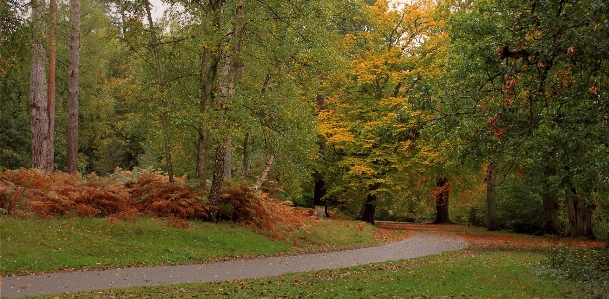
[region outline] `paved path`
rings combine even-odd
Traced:
[[[412,237],[402,241],[375,247],[324,253],[307,254],[303,255],[229,261],[209,264],[157,267],[130,268],[99,271],[88,271],[68,273],[52,273],[40,275],[1,277],[0,292],[0,297],[20,297],[37,295],[98,290],[139,286],[154,286],[189,282],[193,283],[223,281],[280,275],[286,273],[312,271],[333,268],[343,268],[358,265],[413,258],[461,249],[467,246],[466,242],[457,235],[440,232],[416,231]]]

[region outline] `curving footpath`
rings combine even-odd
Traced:
[[[209,264],[156,267],[130,268],[99,271],[89,271],[66,273],[50,273],[39,275],[1,277],[0,296],[8,298],[99,290],[140,286],[157,286],[178,283],[195,283],[224,281],[273,276],[294,272],[313,271],[334,268],[342,268],[366,264],[413,258],[466,248],[468,244],[460,237],[454,234],[428,231],[416,231],[412,237],[405,240],[380,246],[358,249],[333,252],[253,259],[236,260]]]

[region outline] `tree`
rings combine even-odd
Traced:
[[[69,75],[69,103],[68,140],[67,171],[74,174],[77,170],[78,152],[78,93],[80,46],[80,0],[71,0],[72,17],[71,21],[70,48]]]
[[[159,53],[159,44],[151,12],[150,3],[148,0],[144,0],[144,6],[148,22],[150,37],[151,50],[153,55],[153,65],[156,73],[157,93],[161,106],[161,120],[163,139],[163,144],[165,156],[165,161],[167,169],[170,184],[174,182],[173,166],[172,161],[172,156],[170,147],[169,128],[168,113],[167,111],[168,107],[165,96],[165,91]]]
[[[436,218],[433,223],[440,224],[451,223],[449,215],[449,198],[450,182],[444,177],[439,177],[436,181],[436,186],[437,188],[435,192],[436,200]]]
[[[17,169],[21,167],[31,167],[31,139],[30,135],[28,98],[30,85],[29,83],[30,69],[32,61],[32,36],[24,17],[30,8],[29,4],[16,0],[0,2],[0,26],[0,75],[0,106],[0,117],[6,121],[0,122],[0,168]]]
[[[213,178],[209,196],[210,202],[214,205],[218,203],[221,188],[225,179],[230,179],[231,145],[231,133],[227,130],[224,118],[225,118],[229,98],[234,97],[236,90],[241,68],[241,45],[243,37],[244,15],[244,0],[239,0],[236,10],[235,17],[235,26],[231,33],[232,46],[230,55],[222,73],[223,78],[220,78],[220,88],[221,96],[218,104],[220,113],[218,121],[218,127],[224,131],[220,136],[220,141],[216,149],[215,166],[213,174]],[[221,11],[221,6],[217,8]]]
[[[52,118],[50,104],[47,91],[47,86],[44,49],[43,44],[43,34],[45,30],[44,13],[45,9],[43,1],[32,0],[32,22],[34,29],[32,43],[33,53],[30,74],[30,115],[31,133],[32,167],[40,169],[46,172],[53,172],[53,137],[51,123]]]
[[[456,62],[454,86],[462,86],[462,105],[460,128],[477,127],[480,132],[486,127],[486,132],[479,134],[469,131],[469,148],[487,144],[486,151],[471,151],[480,163],[491,164],[498,161],[511,168],[515,164],[541,188],[540,197],[543,203],[543,233],[558,233],[558,197],[571,183],[575,177],[586,177],[588,181],[575,188],[606,190],[606,185],[597,174],[601,155],[591,154],[606,152],[606,144],[597,135],[603,131],[605,107],[597,105],[604,95],[597,86],[608,78],[598,68],[604,68],[604,61],[597,55],[604,55],[604,31],[597,26],[607,9],[596,0],[573,3],[566,1],[526,1],[496,2],[470,2],[467,9],[458,10],[453,19],[452,41],[455,51],[451,53]],[[572,166],[576,164],[579,171],[585,169],[590,172],[573,171]],[[585,139],[586,147],[578,146]],[[478,120],[487,119],[486,124]],[[595,201],[587,199],[591,205]]]
[[[48,117],[49,123],[48,128],[49,132],[48,132],[50,143],[51,168],[50,171],[54,171],[55,139],[55,125],[56,103],[56,49],[57,45],[55,33],[57,26],[57,0],[50,0],[50,6],[49,10],[50,24],[48,28],[49,34],[49,47],[48,56],[49,54],[48,63],[49,64],[48,71],[48,83],[47,88],[48,96]]]
[[[496,162],[492,161],[488,166],[487,173],[485,180],[487,187],[487,196],[486,200],[487,205],[487,209],[485,217],[486,224],[489,231],[493,231],[499,229],[499,225],[497,221],[496,184],[497,169]]]
[[[387,198],[395,184],[394,175],[408,167],[406,161],[414,151],[419,132],[425,121],[415,100],[409,94],[418,83],[420,55],[417,51],[418,47],[425,39],[433,25],[431,14],[434,6],[432,2],[420,1],[405,5],[400,9],[390,7],[387,1],[378,1],[372,6],[366,7],[366,23],[358,32],[345,34],[345,54],[352,59],[351,71],[344,79],[345,85],[340,92],[327,100],[329,109],[320,113],[322,135],[326,138],[327,147],[336,151],[339,160],[334,165],[342,173],[347,186],[335,186],[331,192],[343,192],[349,189],[358,191],[364,198],[358,218],[373,223],[376,207],[385,195]]]

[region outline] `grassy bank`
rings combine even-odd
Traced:
[[[535,253],[493,251],[489,252],[479,252],[471,250],[463,250],[422,258],[341,269],[292,274],[276,277],[219,283],[193,284],[180,284],[162,287],[145,287],[89,292],[61,295],[59,298],[140,298],[566,298],[571,293],[573,298],[586,298],[585,294],[580,293],[576,294],[567,286],[545,276],[540,276],[535,273],[537,264],[545,256]]]
[[[188,228],[174,228],[167,225],[167,220],[139,218],[132,222],[120,221],[109,221],[105,218],[79,218],[38,220],[34,218],[1,217],[0,275],[6,275],[61,271],[86,270],[133,266],[170,265],[197,263],[240,257],[277,255],[375,245],[390,240],[394,240],[407,237],[404,232],[383,230],[370,225],[357,222],[336,220],[328,221],[314,221],[298,229],[287,229],[282,233],[283,239],[271,239],[246,228],[230,223],[188,222]]]
[[[469,249],[415,259],[340,269],[291,274],[274,277],[217,283],[179,284],[160,287],[141,287],[36,297],[41,298],[609,298],[602,275],[609,273],[604,270],[590,283],[581,283],[581,278],[590,276],[591,268],[598,270],[607,263],[587,263],[586,258],[572,262],[575,266],[566,267],[569,273],[578,273],[574,279],[565,279],[563,269],[547,270],[548,258],[552,257],[564,264],[564,259],[576,256],[586,257],[590,251],[583,254],[551,255],[556,245],[563,244],[579,250],[604,244],[579,240],[545,238],[499,232],[490,233],[478,228],[406,224],[399,230],[384,229],[359,222],[343,220],[311,221],[299,228],[284,227],[280,239],[271,239],[250,229],[231,223],[188,222],[188,228],[172,228],[167,220],[139,218],[131,222],[94,218],[47,219],[42,221],[32,218],[1,217],[1,255],[2,275],[152,265],[172,265],[204,262],[250,256],[267,256],[371,246],[408,237],[410,230],[442,230],[461,235],[471,244]]]

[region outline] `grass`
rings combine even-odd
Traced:
[[[549,254],[558,240],[497,232],[490,233],[476,228],[448,226],[411,225],[409,229],[424,229],[447,230],[463,236],[472,246],[468,249],[415,259],[354,267],[350,268],[291,274],[274,277],[217,283],[179,284],[160,287],[139,287],[37,297],[33,298],[294,298],[609,298],[604,285],[594,284],[585,285],[564,275],[564,271],[547,268],[548,257],[563,260],[575,255],[554,256]],[[188,229],[169,228],[166,220],[140,218],[133,222],[110,222],[105,219],[84,219],[80,218],[39,220],[2,217],[0,255],[3,275],[78,269],[100,269],[130,266],[181,264],[219,260],[247,256],[268,256],[368,246],[406,237],[406,231],[380,229],[364,223],[344,220],[314,221],[298,229],[284,227],[282,240],[270,239],[249,229],[229,223],[188,222]],[[597,269],[606,263],[585,265],[582,260],[570,263],[580,266],[582,273],[589,273],[591,268]],[[575,274],[574,266],[568,271]],[[596,244],[590,241],[587,246]]]
[[[535,267],[544,256],[537,253],[490,251],[478,252],[470,250],[459,251],[415,259],[354,267],[350,268],[291,274],[276,277],[217,283],[191,284],[179,284],[161,287],[142,287],[59,295],[59,298],[141,298],[566,298],[570,290],[567,286],[549,278],[535,274]],[[581,293],[573,298],[586,298]]]
[[[127,222],[121,221],[115,224],[110,223],[104,219],[52,219],[41,221],[31,218],[27,219],[3,218],[2,222],[1,275],[76,269],[100,269],[133,265],[149,265],[182,264],[193,262],[202,262],[227,257],[257,255],[272,255],[291,250],[290,244],[284,242],[271,240],[250,230],[230,224],[190,223],[189,229],[168,228],[161,220],[139,219],[135,222]]]
[[[119,221],[115,223],[102,218],[79,218],[38,220],[33,218],[25,218],[1,217],[0,275],[8,275],[60,271],[101,269],[134,266],[171,265],[206,262],[240,257],[267,256],[375,245],[385,241],[374,236],[381,230],[370,225],[338,220],[320,222],[284,233],[285,240],[270,239],[249,229],[230,223],[215,224],[202,222],[190,222],[186,229],[168,227],[165,220],[140,218],[133,222]],[[396,238],[405,237],[403,232],[395,232],[389,237]]]

